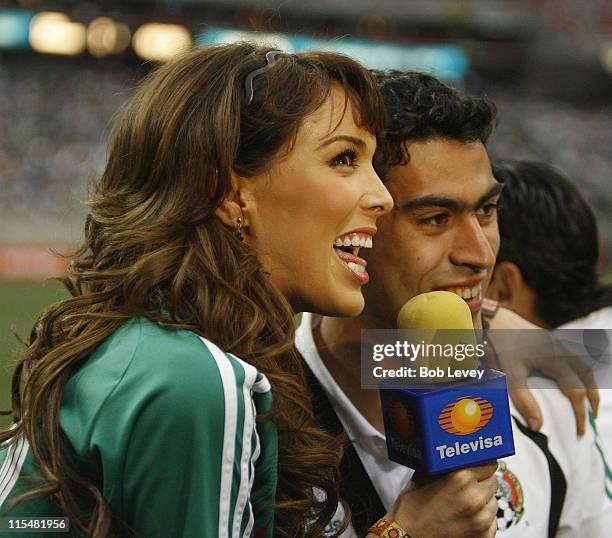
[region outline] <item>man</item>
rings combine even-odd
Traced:
[[[504,206],[499,218],[501,245],[492,282],[486,293],[501,304],[541,327],[565,329],[600,329],[602,334],[591,333],[590,338],[609,339],[612,334],[612,288],[601,284],[598,275],[600,256],[597,222],[591,208],[576,187],[556,169],[544,163],[519,160],[511,160],[496,164],[493,169],[495,177],[505,185]],[[607,454],[612,452],[612,381],[609,367],[600,369],[608,377],[599,380],[601,403],[597,426]],[[601,348],[607,350],[609,360],[609,340]]]
[[[412,471],[387,459],[378,391],[360,389],[360,330],[393,327],[400,307],[415,295],[436,290],[448,290],[458,294],[469,304],[475,327],[481,327],[483,296],[490,280],[499,244],[496,209],[502,188],[493,176],[485,147],[495,117],[494,107],[485,99],[464,97],[428,75],[396,73],[379,77],[390,122],[378,168],[396,204],[392,212],[380,221],[372,250],[365,253],[372,282],[364,288],[366,308],[356,319],[319,318],[305,314],[297,334],[296,344],[315,377],[314,387],[320,386],[326,397],[315,400],[316,409],[327,414],[326,422],[334,427],[334,420],[325,410],[327,398],[339,420],[335,420],[352,442],[345,457],[343,490],[354,513],[353,524],[360,526],[364,515],[388,510],[406,487],[412,488]],[[517,419],[513,425],[517,455],[500,462],[497,525],[508,537],[603,536],[605,526],[611,522],[604,492],[604,465],[596,449],[591,428],[581,438],[566,423],[573,409],[558,390],[539,391],[534,395],[545,414],[543,434],[534,434]],[[428,493],[432,487],[443,488],[444,476],[412,490],[412,538],[443,536],[469,536],[458,531],[462,524],[450,501]],[[356,536],[355,529],[347,530],[345,536]],[[335,521],[342,521],[343,514],[339,512]]]

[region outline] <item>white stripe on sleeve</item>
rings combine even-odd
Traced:
[[[252,491],[255,475],[255,466],[261,451],[261,447],[258,433],[256,427],[254,427],[253,434],[256,443],[252,458],[249,463],[249,491]],[[244,533],[243,538],[250,538],[254,525],[254,516],[252,508],[249,511],[249,518]],[[251,403],[253,415],[256,416],[256,409],[254,399]]]
[[[212,354],[217,364],[221,377],[224,393],[225,410],[223,448],[221,471],[221,480],[219,504],[219,538],[228,538],[229,517],[231,506],[231,491],[232,485],[238,410],[237,405],[237,393],[235,373],[228,357],[214,344],[205,338],[200,337]]]
[[[0,471],[0,506],[4,503],[17,481],[28,452],[29,444],[23,435],[20,435],[16,442],[10,445],[4,462]]]
[[[254,428],[255,418],[253,410],[251,390],[257,375],[257,371],[253,366],[248,364],[243,361],[239,361],[245,370],[245,381],[243,385],[244,411],[244,423],[242,441],[242,450],[240,466],[240,484],[237,498],[235,506],[232,530],[232,536],[239,538],[242,519],[245,507],[250,498],[249,475],[249,463],[251,456],[252,433]]]

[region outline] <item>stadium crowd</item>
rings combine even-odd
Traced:
[[[74,64],[62,61],[51,62],[46,58],[12,58],[10,62],[0,61],[0,115],[3,124],[0,147],[0,212],[16,217],[42,217],[53,221],[70,220],[82,214],[87,183],[101,172],[105,160],[108,126],[113,114],[125,99],[129,88],[130,71],[120,66],[109,68],[93,64]]]
[[[142,74],[135,68],[122,63],[99,63],[13,57],[0,60],[0,117],[3,125],[0,148],[0,213],[22,221],[23,237],[28,238],[28,223],[46,221],[60,229],[63,222],[78,222],[83,215],[88,183],[101,173],[106,157],[106,142],[111,119]],[[499,110],[499,124],[490,141],[491,156],[539,159],[556,165],[575,182],[595,209],[607,240],[608,252],[612,247],[612,225],[608,217],[612,212],[612,200],[608,197],[609,171],[612,167],[612,105],[573,104],[563,101],[518,94],[500,86],[487,91]],[[32,229],[31,237],[40,237],[40,229]]]
[[[599,213],[601,225],[606,226],[605,217],[612,213],[612,202],[609,197],[609,172],[612,168],[612,156],[609,149],[612,145],[612,106],[579,106],[558,100],[518,96],[502,90],[495,90],[488,93],[499,109],[499,124],[491,140],[491,152],[494,156],[536,159],[554,164],[575,181],[582,192]],[[608,235],[611,230],[608,226]]]

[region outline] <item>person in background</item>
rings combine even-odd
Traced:
[[[487,295],[536,325],[544,328],[612,330],[612,287],[601,284],[598,269],[601,265],[598,229],[594,213],[578,189],[559,171],[546,163],[523,160],[507,160],[494,164],[494,176],[505,185],[503,202],[499,217],[501,244],[492,282],[487,291]],[[599,379],[601,404],[597,420],[598,431],[607,453],[612,453],[612,377]],[[608,331],[608,357],[610,334]]]

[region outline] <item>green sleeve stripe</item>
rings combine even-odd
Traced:
[[[589,422],[594,432],[596,443],[597,448],[600,453],[605,470],[607,480],[612,480],[612,471],[609,466],[602,448],[601,449],[599,435],[596,427],[596,423],[591,411],[589,410],[588,414]]]
[[[218,526],[219,538],[228,538],[229,523],[234,501],[232,497],[232,489],[236,448],[235,444],[236,440],[238,416],[238,402],[237,387],[234,369],[227,356],[214,344],[208,340],[201,338],[215,359],[220,373],[223,387],[225,408],[224,419],[224,426],[223,449],[221,465],[221,480],[219,496],[219,521]]]
[[[599,453],[605,468],[605,483],[604,487],[607,497],[612,501],[612,492],[607,485],[611,482],[610,474],[610,470],[607,463],[603,450],[597,441],[596,441],[595,445]]]
[[[244,373],[244,381],[242,384],[242,398],[244,414],[243,429],[241,440],[240,473],[240,481],[236,498],[231,533],[232,538],[241,536],[242,521],[246,506],[250,504],[250,493],[252,484],[249,484],[249,467],[253,459],[253,455],[251,451],[252,439],[252,434],[255,428],[255,418],[254,405],[251,393],[254,384],[258,373],[254,367],[235,357],[231,356],[232,364],[237,368],[241,368]]]
[[[256,470],[252,492],[253,506],[259,508],[254,515],[253,533],[263,538],[272,538],[274,530],[274,511],[272,507],[275,501],[278,473],[278,438],[276,426],[273,420],[258,422],[256,427],[260,446],[257,452]],[[273,406],[273,396],[271,390],[260,394],[254,392],[253,397],[258,414],[267,413]]]
[[[243,455],[243,433],[246,416],[245,400],[243,390],[246,379],[246,370],[226,353],[225,354],[234,371],[237,400],[237,423],[234,441],[234,458],[231,491],[231,507],[228,520],[227,536],[232,537],[236,536],[233,529],[240,487],[242,471],[240,465]]]
[[[252,392],[265,393],[270,391],[270,383],[253,366],[230,354],[226,354],[211,342],[202,338],[217,364],[223,385],[225,408],[223,450],[221,468],[221,480],[219,496],[219,538],[238,538],[251,535],[255,522],[251,498],[251,493],[255,478],[255,463],[261,451],[259,436],[256,427],[256,417],[257,411]]]
[[[261,450],[259,436],[255,426],[251,436],[251,448],[250,448],[252,456],[249,462],[249,491],[252,491],[255,477],[255,464],[259,457],[260,451]],[[251,536],[255,522],[252,505],[249,501],[245,509],[246,521],[243,516],[243,526],[241,530],[243,536]],[[251,400],[251,404],[253,416],[256,417],[257,413],[254,400]]]
[[[246,506],[241,525],[241,532],[240,536],[245,537],[251,537],[253,533],[254,518],[252,508],[252,504],[248,503]]]
[[[610,483],[612,483],[612,471],[609,466],[603,449],[600,444],[600,440],[595,421],[591,411],[589,409],[588,415],[590,424],[594,432],[595,436],[595,445],[599,453],[604,467],[605,473],[605,484],[604,488],[607,496],[612,501],[612,492],[608,485]]]

